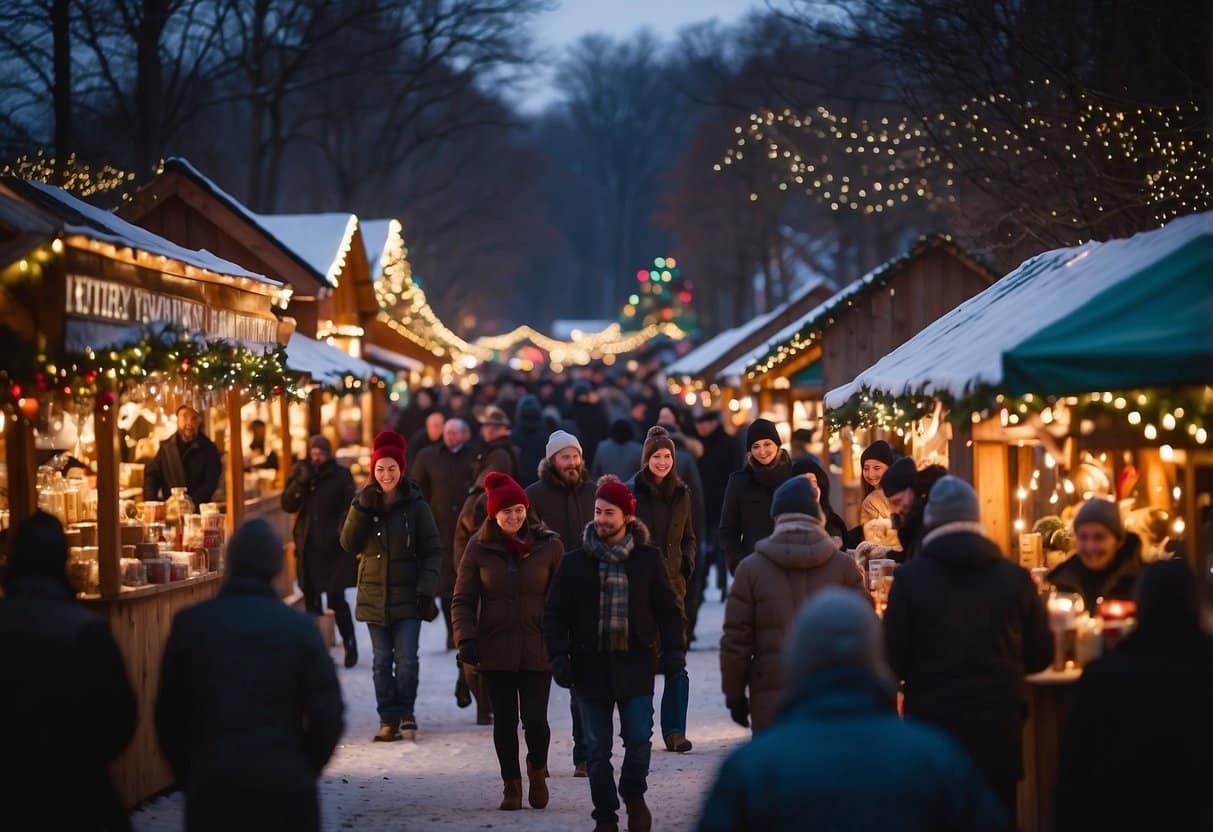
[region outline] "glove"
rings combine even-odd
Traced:
[[[459,647],[458,658],[464,665],[475,667],[481,663],[481,659],[476,640],[469,639],[461,643]]]
[[[573,682],[573,673],[570,660],[568,656],[557,656],[551,660],[553,679],[558,686],[567,689],[571,689]]]
[[[373,511],[378,509],[381,503],[381,492],[379,488],[372,484],[364,488],[359,494],[356,500],[357,505],[365,511]]]
[[[434,598],[420,593],[417,597],[417,602],[419,614],[422,619],[427,622],[432,622],[438,617],[439,611],[438,606]]]
[[[667,676],[675,675],[681,672],[686,666],[686,657],[684,652],[673,650],[663,652],[661,663],[662,673]]]
[[[749,704],[747,698],[743,697],[740,700],[726,701],[726,705],[734,722],[740,726],[746,728],[750,727],[749,716]]]

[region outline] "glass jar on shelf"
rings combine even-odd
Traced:
[[[195,507],[192,501],[188,496],[184,487],[172,487],[170,496],[165,504],[165,513],[166,535],[172,548],[177,549],[181,548],[185,520],[187,516],[194,513]]]

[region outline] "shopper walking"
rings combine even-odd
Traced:
[[[415,707],[419,669],[418,650],[421,622],[434,620],[439,615],[435,600],[442,549],[440,536],[431,511],[416,484],[403,478],[405,458],[404,439],[393,431],[384,431],[375,437],[371,465],[374,480],[360,492],[349,509],[341,535],[341,546],[359,557],[356,617],[368,624],[373,650],[373,678],[380,723],[374,741],[395,741],[402,738],[401,731],[413,736],[417,730]]]
[[[528,801],[533,808],[542,809],[548,804],[547,765],[550,736],[547,715],[552,669],[542,637],[544,604],[564,551],[557,536],[529,508],[529,499],[518,483],[505,474],[493,472],[485,478],[488,517],[470,542],[462,558],[454,596],[454,623],[461,659],[465,665],[475,667],[487,686],[494,713],[494,742],[504,786],[501,810],[516,810],[522,807],[522,787],[517,730],[520,715],[527,748],[526,766],[529,783]]]
[[[263,518],[245,522],[230,539],[227,551],[228,578],[218,597],[177,613],[165,649],[155,715],[158,742],[186,799],[186,828],[192,830],[279,828],[295,830],[320,830],[320,818],[316,782],[342,734],[344,708],[337,676],[317,628],[307,617],[281,603],[271,583],[283,564],[282,539]]]
[[[0,686],[0,802],[6,829],[61,829],[130,830],[130,823],[110,777],[109,765],[129,743],[136,726],[136,703],[123,660],[106,621],[77,602],[67,577],[68,543],[58,519],[41,511],[22,521],[15,538],[0,603],[0,663],[6,678]]]
[[[730,475],[724,493],[719,532],[729,571],[734,573],[741,560],[752,552],[757,541],[769,536],[775,526],[770,513],[771,502],[775,489],[795,473],[788,452],[781,447],[781,439],[774,423],[765,419],[757,419],[748,428],[746,434],[747,459],[743,467]]]
[[[769,510],[775,524],[772,534],[756,543],[754,553],[738,566],[726,605],[720,648],[722,687],[726,705],[735,722],[744,727],[751,723],[756,734],[772,725],[788,687],[784,677],[781,651],[798,609],[816,593],[834,585],[849,588],[866,599],[864,580],[855,562],[825,530],[817,492],[807,477],[793,476],[775,490]]]
[[[591,467],[591,478],[595,481],[603,475],[614,475],[622,480],[630,476],[639,466],[642,449],[642,444],[636,438],[631,420],[624,418],[618,418],[611,423],[608,435],[598,446]]]
[[[1028,572],[1004,556],[996,544],[984,536],[980,523],[978,497],[970,485],[957,477],[944,476],[932,487],[924,514],[926,532],[919,556],[897,568],[883,622],[890,666],[904,685],[905,715],[932,724],[950,734],[966,749],[1011,818],[1015,819],[1017,782],[1022,776],[1022,719],[1026,706],[1025,675],[1045,669],[1053,659],[1053,641],[1045,610]]]
[[[687,583],[694,570],[697,546],[692,521],[691,489],[679,478],[675,469],[674,442],[664,428],[656,426],[648,431],[642,453],[642,467],[627,484],[636,497],[636,516],[649,529],[653,544],[662,554],[667,577],[675,594],[685,626]],[[690,751],[694,745],[686,738],[690,690],[689,675],[684,667],[677,673],[665,677],[660,709],[662,737],[667,751],[683,753]]]
[[[790,696],[771,728],[731,754],[721,768],[701,813],[697,832],[832,830],[836,832],[870,832],[876,830],[907,832],[1004,832],[1010,829],[996,801],[964,753],[950,738],[933,728],[897,717],[895,702],[896,688],[883,661],[880,625],[870,605],[858,593],[831,587],[818,593],[800,609],[783,650],[782,662]]]
[[[309,439],[309,457],[296,464],[280,498],[282,510],[297,515],[292,532],[298,579],[303,594],[306,611],[315,616],[323,615],[322,594],[332,612],[345,649],[344,664],[349,669],[359,661],[351,609],[345,597],[345,589],[356,585],[356,559],[340,546],[340,530],[355,492],[354,482],[348,470],[333,458],[331,442],[321,434]]]
[[[581,715],[589,756],[589,775],[597,832],[618,832],[619,797],[626,804],[629,832],[649,832],[652,818],[644,799],[651,755],[654,679],[658,664],[665,675],[673,675],[686,666],[681,617],[658,550],[649,544],[648,529],[636,519],[635,497],[624,484],[609,476],[599,483],[596,493],[594,522],[586,528],[582,546],[566,554],[555,577],[545,612],[544,634],[556,683],[573,691]],[[617,790],[611,762],[614,711],[618,710],[625,751]],[[659,660],[652,647],[660,640],[663,649]]]
[[[720,541],[720,524],[725,492],[730,475],[741,468],[744,462],[741,441],[724,430],[720,411],[707,410],[696,419],[696,431],[704,448],[704,454],[696,461],[703,489],[705,521],[705,539],[701,541],[702,556],[698,559],[688,606],[689,634],[693,640],[700,605],[706,592],[709,570],[714,566],[716,570],[716,587],[724,600],[727,588],[727,564]]]

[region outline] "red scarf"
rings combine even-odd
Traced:
[[[512,535],[508,535],[503,537],[506,548],[522,559],[526,559],[531,552],[531,546],[529,542]]]

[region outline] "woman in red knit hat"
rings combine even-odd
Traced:
[[[417,728],[414,711],[419,675],[418,646],[422,620],[435,620],[437,613],[438,572],[442,556],[441,538],[432,514],[417,485],[405,478],[405,440],[396,431],[384,431],[375,437],[371,462],[373,481],[358,494],[350,508],[340,537],[342,548],[359,556],[355,617],[368,624],[373,648],[372,672],[380,723],[374,741],[397,741],[403,734],[414,736]]]
[[[564,552],[559,535],[547,527],[529,507],[529,501],[522,487],[506,473],[492,472],[486,475],[487,517],[468,544],[460,562],[452,605],[453,625],[462,663],[476,667],[486,682],[494,713],[494,743],[504,784],[503,811],[522,808],[522,785],[517,732],[520,713],[527,750],[526,765],[529,782],[529,805],[542,810],[550,800],[546,783],[550,729],[546,718],[552,675],[542,635],[544,608],[549,588]]]

